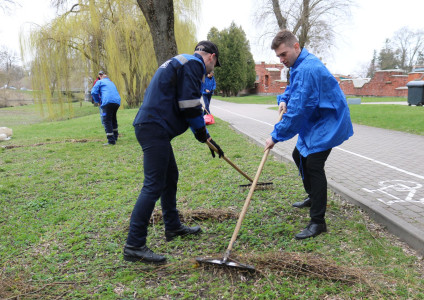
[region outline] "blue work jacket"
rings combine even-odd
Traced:
[[[134,120],[133,125],[148,123],[156,123],[160,125],[168,132],[170,139],[183,133],[190,127],[193,131],[205,126],[201,101],[201,85],[206,73],[205,65],[202,57],[198,54],[189,55],[187,54],[182,54],[168,60],[159,67],[146,90],[143,102]]]
[[[206,75],[204,83],[202,83],[202,94],[213,94],[213,92],[216,88],[216,84],[215,77],[213,76],[210,78],[207,76]],[[209,92],[206,92],[206,90],[209,90]]]
[[[306,157],[310,154],[324,151],[339,145],[353,135],[353,130],[349,110],[346,99],[337,81],[320,60],[304,48],[290,70],[290,84],[282,95],[277,96],[277,103],[280,104],[283,100],[287,105],[287,113],[283,115],[282,120],[275,125],[271,136],[274,143],[288,140],[298,134],[298,140],[296,146],[302,156]]]
[[[101,107],[103,107],[108,104],[113,103],[119,104],[119,106],[121,102],[121,98],[117,89],[114,83],[108,78],[103,78],[105,79],[98,80],[93,87],[91,91],[91,94],[93,98],[96,103],[101,103]]]

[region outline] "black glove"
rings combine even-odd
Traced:
[[[199,141],[203,143],[207,142],[206,141],[210,136],[207,132],[205,125],[204,127],[197,129],[194,132],[195,138]]]
[[[218,144],[216,144],[211,138],[209,142],[218,150],[219,157],[220,159],[223,155],[224,157],[224,153],[223,151]],[[211,153],[213,158],[215,158],[215,151],[210,148]]]

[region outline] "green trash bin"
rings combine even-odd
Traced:
[[[408,91],[408,105],[413,105],[422,106],[424,103],[424,81],[411,81],[407,83]]]

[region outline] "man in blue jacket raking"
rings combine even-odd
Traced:
[[[170,241],[179,236],[183,236],[199,234],[201,230],[200,226],[189,227],[181,224],[176,206],[176,200],[178,177],[178,170],[171,143],[173,138],[183,133],[190,127],[198,141],[205,143],[207,140],[217,148],[220,158],[224,154],[220,147],[211,139],[204,121],[201,100],[201,85],[205,75],[213,70],[215,66],[220,66],[218,59],[219,54],[217,46],[209,41],[201,41],[196,46],[193,55],[182,54],[172,58],[162,64],[155,73],[145,93],[144,100],[133,122],[136,137],[143,151],[144,179],[143,185],[131,215],[129,232],[124,250],[124,260],[129,261],[138,261],[152,263],[162,263],[166,261],[166,257],[155,253],[147,247],[146,242],[148,224],[157,200],[161,199],[162,214],[165,227],[165,239]],[[216,156],[211,149],[212,157]]]
[[[118,138],[118,131],[117,112],[120,106],[121,98],[117,89],[114,83],[110,80],[106,74],[102,72],[104,74],[99,74],[100,80],[97,81],[93,87],[91,93],[93,98],[96,103],[100,103],[100,106],[103,111],[103,121],[106,134],[108,142],[103,145],[115,145]]]
[[[310,207],[310,222],[304,230],[294,236],[297,240],[313,237],[327,231],[325,216],[327,201],[327,181],[324,169],[325,163],[333,147],[338,146],[353,135],[353,130],[348,106],[344,95],[337,81],[320,60],[305,49],[301,49],[298,40],[290,31],[282,30],[274,37],[271,47],[284,65],[290,69],[290,83],[282,95],[277,96],[277,102],[279,106],[279,113],[283,112],[283,119],[275,125],[270,137],[266,140],[265,149],[272,149],[276,143],[288,140],[298,134],[298,140],[292,155],[302,177],[303,184],[308,197],[302,201],[293,204],[296,208]]]

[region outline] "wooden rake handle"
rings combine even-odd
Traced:
[[[248,180],[251,182],[253,182],[253,179],[250,177],[239,168],[224,155],[224,156],[221,157],[236,170],[243,176]],[[211,143],[207,140],[206,142],[210,149],[211,149],[215,152],[218,153],[218,149]]]
[[[232,237],[225,254],[223,259],[224,263],[228,258],[232,249],[234,243],[238,235],[240,228],[249,206],[254,192],[263,168],[267,159],[270,149],[268,148],[264,153],[263,157],[261,161],[258,169],[254,179],[251,186],[243,207],[238,220],[234,231]],[[282,119],[283,113],[281,112],[279,116],[279,121],[283,120]]]

